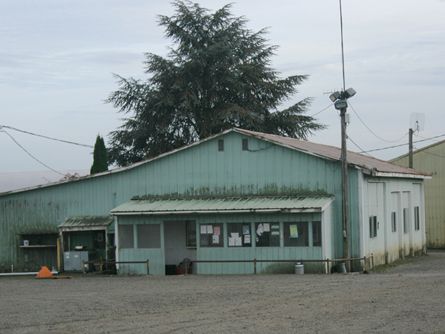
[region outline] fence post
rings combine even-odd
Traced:
[[[330,272],[330,267],[329,262],[330,262],[329,258],[327,258],[325,264],[325,274],[329,274]]]
[[[254,265],[254,273],[256,276],[257,272],[257,262],[256,258],[253,259]]]
[[[369,269],[374,269],[374,262],[373,253],[371,253],[371,268]]]
[[[365,255],[363,259],[364,260],[363,271],[366,272],[367,272],[367,258]]]
[[[149,275],[149,259],[147,259],[146,263],[146,267],[147,275]]]

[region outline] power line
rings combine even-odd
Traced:
[[[91,145],[84,144],[66,140],[56,138],[31,132],[23,130],[11,126],[5,125],[1,125],[0,123],[0,129],[2,128],[6,128],[11,130],[23,133],[30,135],[39,137],[51,140],[65,143],[75,145],[89,148],[93,148],[93,146]]]
[[[359,152],[361,153],[365,153],[379,151],[394,148],[405,146],[410,144],[406,143],[403,143],[403,144],[396,145],[379,148],[363,151]],[[439,138],[444,137],[445,137],[445,134],[441,134],[433,137],[427,138],[421,140],[415,141],[412,142],[415,143],[416,143],[428,141]]]
[[[384,138],[383,138],[375,133],[363,120],[355,110],[352,104],[349,101],[349,106],[350,106],[354,113],[362,124],[377,138],[385,142],[391,143],[400,142],[408,133],[403,134],[403,136],[396,140],[388,140]]]
[[[49,166],[40,160],[31,153],[25,148],[10,134],[5,130],[4,129],[0,131],[4,133],[18,146],[29,156],[37,162],[48,169],[60,175],[65,176],[64,174],[60,172]]]
[[[361,148],[348,134],[348,138],[347,139],[353,143],[356,147],[364,153],[366,153],[364,149],[363,151],[363,148]]]
[[[317,112],[309,116],[312,117],[313,117],[323,112],[328,109],[332,106],[333,106],[333,103],[330,103],[329,105]]]

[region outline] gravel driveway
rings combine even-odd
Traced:
[[[445,252],[430,252],[428,256],[411,259],[402,264],[380,273],[361,274],[304,275],[187,276],[149,277],[116,277],[98,276],[76,277],[64,280],[37,280],[29,277],[13,278],[0,277],[0,333],[273,333],[371,333],[376,332],[417,333],[445,333]]]

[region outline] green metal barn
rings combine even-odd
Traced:
[[[56,266],[58,260],[73,265],[85,256],[89,260],[115,259],[119,261],[150,261],[150,274],[163,275],[185,259],[202,261],[240,260],[329,259],[342,257],[341,194],[340,148],[235,128],[185,147],[127,167],[73,180],[0,194],[0,271],[9,271],[12,264],[16,270],[36,270],[42,265]],[[429,177],[417,171],[349,151],[350,238],[350,253],[352,257],[374,256],[375,264],[390,262],[406,255],[425,251],[425,241],[423,180]],[[198,263],[193,271],[200,274],[252,273],[252,263]],[[123,264],[118,266],[119,273],[143,274],[146,270],[144,264]],[[256,269],[260,272],[280,271],[282,266],[261,261]]]

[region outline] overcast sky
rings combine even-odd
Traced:
[[[118,0],[80,0],[72,1],[50,0],[29,1],[17,0],[1,0],[0,5],[0,123],[41,134],[93,145],[97,134],[106,136],[121,124],[122,115],[104,101],[117,86],[112,73],[145,79],[143,71],[144,51],[164,55],[172,41],[165,38],[163,29],[158,26],[157,14],[171,15],[174,11],[169,1]],[[350,108],[350,124],[348,131],[352,140],[365,150],[400,144],[408,140],[407,134],[412,113],[422,113],[425,119],[424,130],[415,136],[415,140],[445,134],[443,100],[445,93],[445,0],[413,0],[361,1],[343,0],[346,77],[346,87],[354,87],[358,94],[350,100],[353,108],[375,135],[364,126]],[[308,114],[315,114],[330,104],[327,92],[341,89],[341,66],[339,12],[338,0],[278,0],[272,1],[245,0],[233,2],[233,14],[249,19],[248,27],[254,30],[269,26],[269,42],[279,46],[271,64],[285,76],[296,74],[307,74],[311,77],[300,86],[300,91],[288,103],[307,97],[315,98]],[[92,162],[91,149],[57,143],[14,132],[8,131],[22,145],[43,162],[57,170],[88,170]],[[45,169],[25,154],[5,133],[0,133],[1,172],[40,170]],[[316,133],[308,140],[340,146],[340,121],[337,113],[333,107],[315,116],[329,128]],[[374,156],[384,159],[390,159],[406,152],[406,147],[375,152]],[[230,1],[202,0],[201,6],[214,10]],[[348,148],[355,151],[361,151],[349,141]],[[420,147],[433,142],[428,141],[415,146]]]

